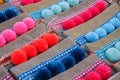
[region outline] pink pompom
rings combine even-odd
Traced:
[[[21,0],[21,4],[24,5],[30,4],[34,3],[34,0]]]
[[[87,10],[88,11],[84,11],[81,15],[82,18],[86,21],[92,18],[92,16],[91,12]]]
[[[96,7],[92,7],[88,9],[92,14],[94,16],[98,15],[100,12],[100,10]]]
[[[4,30],[1,34],[6,40],[8,42],[10,42],[16,39],[17,36],[15,32],[10,29],[8,29]]]
[[[84,19],[80,16],[76,16],[72,19],[76,22],[76,25],[79,25],[84,22]]]
[[[5,38],[1,35],[0,36],[0,47],[4,46],[6,43],[6,42]]]
[[[80,79],[76,79],[79,80],[86,80],[83,78],[78,78]]]
[[[34,0],[34,3],[41,1],[42,0]]]
[[[27,26],[29,30],[35,27],[35,22],[32,18],[28,17],[27,17],[23,19],[23,21]]]
[[[96,3],[95,6],[96,7],[101,11],[103,11],[106,7],[107,6],[105,1],[100,1]]]
[[[16,22],[13,26],[13,30],[19,35],[20,35],[28,31],[27,25],[23,22]]]

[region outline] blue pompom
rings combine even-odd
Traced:
[[[120,11],[117,15],[117,16],[120,20]]]
[[[62,10],[60,6],[58,5],[53,5],[52,4],[51,9],[54,13],[54,14],[58,14],[61,13]]]
[[[60,61],[63,62],[64,65],[66,69],[68,69],[75,65],[76,63],[75,59],[71,56],[68,56],[64,58]]]
[[[0,23],[3,22],[9,18],[6,16],[7,15],[1,12],[0,13]]]
[[[76,6],[74,5],[79,4],[79,0],[68,0],[69,5],[72,6]]]
[[[51,72],[52,74],[52,76],[54,76],[64,71],[65,71],[65,67],[63,63],[60,61],[56,61],[49,63],[47,67]]]
[[[107,34],[106,30],[103,29],[103,28],[99,28],[94,31],[94,32],[98,34],[99,38],[102,38],[106,36]]]
[[[120,60],[120,51],[118,49],[114,48],[109,48],[105,53],[106,56],[110,62],[116,62]]]
[[[69,9],[69,4],[66,2],[61,2],[58,4],[61,8],[63,12],[64,11],[68,9]]]
[[[120,42],[119,42],[115,44],[115,46],[120,52]]]
[[[18,15],[18,13],[14,10],[10,9],[6,9],[8,10],[5,10],[5,14],[7,15],[8,19],[12,18]]]
[[[36,70],[38,71],[33,75],[35,79],[33,80],[49,80],[52,76],[52,74],[49,69],[45,68],[41,68],[43,69]]]
[[[50,10],[49,9],[45,9],[43,10],[42,10],[41,14],[43,18],[47,18],[55,14]]]
[[[104,28],[108,34],[114,31],[115,29],[115,28],[111,23],[107,23],[102,26],[102,28]]]
[[[71,55],[76,61],[77,64],[78,62],[83,60],[85,57],[85,50],[81,48],[77,48],[71,52]]]
[[[113,18],[110,20],[110,24],[111,22],[116,28],[120,27],[120,20],[117,18]]]
[[[90,32],[86,34],[85,37],[89,42],[93,42],[99,40],[99,36],[94,32]]]

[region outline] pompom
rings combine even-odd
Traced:
[[[111,47],[113,48],[108,48],[110,49],[106,50],[105,54],[107,58],[110,62],[116,62],[120,60],[120,51],[118,49]]]
[[[71,56],[76,60],[76,64],[77,63],[85,58],[85,50],[81,48],[77,48],[71,52]]]
[[[90,7],[88,10],[93,14],[91,15],[95,16],[99,14],[100,12],[100,10],[96,7]]]
[[[85,12],[81,13],[81,17],[86,21],[92,18],[92,16],[91,12],[87,10],[88,11],[83,11]]]
[[[69,9],[69,3],[62,1],[64,2],[60,2],[58,5],[61,7],[62,11],[64,11],[68,9]]]
[[[52,74],[49,69],[45,68],[41,68],[43,69],[38,69],[36,73],[35,72],[34,77],[35,79],[33,80],[49,80],[52,76]]]
[[[41,14],[43,18],[47,18],[54,15],[54,14],[51,10],[47,9],[43,9],[45,10],[42,10]]]
[[[21,0],[21,4],[24,6],[25,5],[34,3],[34,0]]]
[[[88,73],[85,77],[86,80],[102,80],[99,74],[96,72],[91,71],[91,72]]]
[[[107,34],[106,30],[102,28],[99,28],[94,31],[94,32],[98,34],[99,38],[102,38],[106,36]]]
[[[33,41],[32,44],[34,46],[37,48],[38,52],[42,53],[43,52],[48,49],[48,44],[46,40],[44,39],[37,39]]]
[[[62,26],[64,30],[67,30],[72,28],[76,26],[76,22],[75,21],[71,19],[72,20],[69,20],[62,22]]]
[[[8,10],[5,10],[5,14],[7,15],[8,19],[12,18],[18,15],[18,13],[14,10],[10,9],[6,9]]]
[[[14,65],[17,65],[22,63],[26,61],[27,61],[27,56],[25,52],[21,50],[16,50],[12,52],[11,55],[11,60]]]
[[[4,46],[6,43],[6,42],[5,38],[1,35],[0,36],[0,47]]]
[[[13,30],[19,35],[23,34],[28,31],[27,25],[23,22],[16,22],[13,26]]]
[[[94,42],[98,40],[99,40],[99,35],[98,37],[97,33],[93,32],[90,32],[86,34],[85,37],[89,42]]]
[[[80,79],[76,79],[79,80],[86,80],[83,78],[78,78]]]
[[[4,30],[1,34],[6,40],[8,42],[10,42],[16,39],[17,36],[15,32],[10,29],[8,29]]]
[[[117,48],[120,52],[120,42],[118,42],[115,44],[115,48]]]
[[[53,33],[47,33],[43,35],[42,38],[44,38],[47,42],[49,47],[50,46],[51,47],[52,46],[59,42],[59,39],[57,35]]]
[[[34,3],[41,1],[42,0],[34,0]]]
[[[22,46],[22,50],[27,54],[27,56],[29,59],[36,56],[37,54],[37,49],[33,46],[28,44],[29,45],[25,45],[23,48]]]
[[[66,69],[68,69],[75,65],[76,63],[75,59],[71,56],[68,56],[64,58],[60,61],[64,64],[64,65]]]
[[[74,5],[79,4],[79,0],[68,0],[69,5],[72,6],[76,6]]]
[[[47,67],[51,72],[52,74],[52,76],[54,76],[64,71],[65,71],[65,67],[63,63],[60,61],[56,61],[49,63]]]
[[[84,21],[84,19],[80,16],[76,16],[72,19],[76,22],[76,25],[79,25],[83,23]]]
[[[96,68],[96,72],[101,76],[102,80],[108,80],[108,79],[111,75],[111,71],[109,67],[105,65],[101,65]]]
[[[115,29],[115,28],[111,23],[107,23],[102,26],[102,28],[104,28],[108,34],[114,31]]]
[[[120,20],[117,18],[113,18],[110,20],[110,24],[111,22],[115,27],[116,28],[120,27]]]
[[[107,6],[105,1],[98,1],[100,2],[96,2],[95,7],[96,7],[101,11],[103,11],[106,7]]]
[[[54,14],[58,14],[61,13],[62,10],[60,6],[58,5],[53,5],[52,4],[51,9],[54,13]]]
[[[32,18],[28,17],[27,17],[23,19],[23,21],[27,26],[27,27],[29,30],[35,27],[35,22]]]
[[[3,2],[3,0],[0,0],[0,4],[4,3]]]
[[[0,13],[0,23],[6,21],[8,19],[7,15],[1,12]]]
[[[120,20],[120,13],[118,13],[117,16]]]

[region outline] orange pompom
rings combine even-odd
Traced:
[[[32,45],[35,46],[38,51],[39,52],[43,52],[48,49],[48,44],[46,40],[41,38],[42,39],[37,39],[32,42]]]
[[[37,54],[37,48],[36,50],[35,46],[29,45],[30,44],[26,45],[21,49],[27,54],[28,59],[29,58],[31,58],[36,56]]]
[[[27,61],[27,56],[25,52],[21,50],[16,50],[12,52],[11,55],[11,60],[14,65],[17,65],[26,61]]]
[[[0,4],[4,3],[2,2],[4,1],[0,0]]]
[[[58,36],[56,34],[52,33],[47,33],[41,37],[44,38],[47,42],[49,47],[50,46],[51,47],[52,46],[59,42]]]

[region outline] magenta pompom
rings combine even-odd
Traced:
[[[1,35],[0,36],[0,47],[4,46],[6,43],[6,42],[5,38]]]
[[[100,10],[96,7],[90,7],[88,10],[93,14],[91,15],[95,16],[99,14],[100,12]]]

